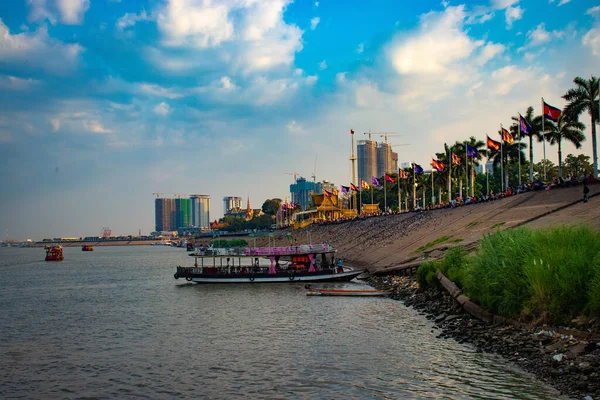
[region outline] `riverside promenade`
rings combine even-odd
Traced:
[[[426,259],[430,260],[441,258],[447,249],[454,246],[462,246],[469,250],[474,249],[478,241],[486,234],[523,225],[535,228],[542,228],[560,224],[588,224],[600,229],[600,195],[600,183],[590,183],[590,201],[582,204],[582,185],[548,190],[527,192],[492,201],[459,207],[419,212],[414,212],[359,219],[336,224],[317,224],[292,232],[294,238],[300,243],[309,241],[316,243],[326,241],[338,250],[338,255],[349,265],[365,267],[372,273],[383,273],[422,263]],[[288,239],[278,234],[276,240],[271,239],[271,245],[289,245]],[[265,238],[260,245],[268,245]],[[277,234],[288,232],[279,230]]]

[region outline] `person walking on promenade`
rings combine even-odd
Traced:
[[[583,190],[583,202],[586,203],[588,202],[589,186],[588,188],[587,183],[585,180],[583,184],[584,185]]]

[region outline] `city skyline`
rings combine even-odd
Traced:
[[[492,0],[468,2],[425,1],[419,2],[378,1],[366,4],[334,1],[303,1],[219,2],[150,0],[135,2],[109,0],[19,1],[0,3],[0,186],[0,232],[12,239],[39,239],[49,236],[93,236],[105,225],[120,234],[150,233],[154,227],[154,191],[205,193],[218,200],[235,192],[249,196],[253,209],[261,206],[264,199],[289,197],[290,173],[346,185],[351,182],[350,129],[355,131],[356,140],[368,139],[364,132],[396,132],[402,136],[387,139],[392,145],[411,144],[407,147],[396,147],[399,162],[414,161],[424,166],[448,143],[474,136],[481,140],[511,123],[511,117],[531,106],[540,114],[541,97],[560,109],[566,104],[561,97],[572,86],[574,76],[600,75],[600,6],[591,1],[545,0]],[[586,139],[580,151],[564,144],[563,153],[592,155],[589,116],[579,118],[586,126]],[[222,202],[212,201],[210,215],[220,217]],[[556,163],[556,147],[546,145],[547,158]],[[534,143],[535,161],[542,159],[542,144]]]

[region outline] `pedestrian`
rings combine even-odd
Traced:
[[[588,202],[588,199],[589,189],[587,185],[587,182],[584,181],[583,194],[583,202],[586,203]]]

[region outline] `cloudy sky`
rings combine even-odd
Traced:
[[[562,94],[571,86],[573,77],[600,74],[600,4],[590,0],[489,0],[462,2],[433,1],[245,0],[14,0],[0,2],[0,234],[14,239],[97,235],[105,225],[118,234],[147,234],[154,229],[154,192],[211,195],[211,218],[221,218],[223,196],[242,196],[258,208],[266,198],[287,197],[294,171],[310,179],[316,166],[316,178],[347,185],[350,180],[350,128],[360,140],[364,131],[401,133],[389,140],[394,144],[411,144],[398,147],[400,161],[414,161],[426,165],[443,144],[473,135],[483,139],[532,104],[539,112],[540,96],[553,105],[563,108]],[[549,158],[556,162],[556,148],[547,148]],[[587,140],[582,151],[591,155],[591,140]],[[536,159],[543,155],[538,145]]]

